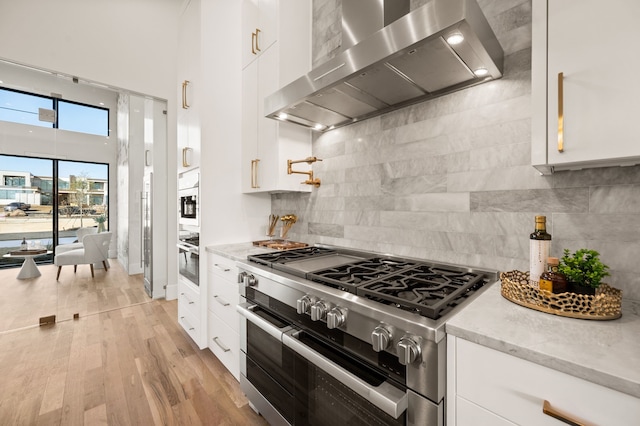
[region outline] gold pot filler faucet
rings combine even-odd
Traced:
[[[310,165],[317,161],[323,161],[314,156],[315,157],[308,157],[302,160],[287,160],[287,174],[304,174],[310,177],[302,183],[309,185],[313,185],[318,188],[321,184],[320,178],[314,178],[313,174],[313,170],[305,171],[298,171],[292,170],[292,164],[301,163],[305,162]]]

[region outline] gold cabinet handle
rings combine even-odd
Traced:
[[[256,27],[256,31],[252,33],[252,54],[257,55],[257,54],[260,50],[258,43],[259,39],[259,33],[262,31]]]
[[[256,33],[254,32],[252,33],[252,37],[251,48],[252,54],[256,55],[257,53],[255,49],[256,43]]]
[[[258,164],[260,160],[256,159],[251,161],[251,188],[254,189],[260,188],[258,184]]]
[[[190,148],[186,147],[182,149],[182,167],[190,167],[191,165],[188,159],[188,153],[191,152],[192,152],[192,148]]]
[[[559,411],[553,408],[548,400],[543,400],[543,413],[551,417],[553,417],[567,424],[574,426],[585,426],[585,424],[579,421],[572,418],[567,414]]]
[[[558,152],[564,152],[564,125],[563,102],[563,71],[558,74],[558,135],[557,148]]]
[[[190,83],[190,81],[186,80],[182,83],[182,107],[183,109],[187,109],[191,106],[188,104],[187,97],[187,87]]]

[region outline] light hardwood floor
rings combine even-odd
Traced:
[[[2,315],[20,314],[27,318],[29,300],[37,300],[34,305],[45,306],[50,295],[33,295],[34,291],[51,292],[47,286],[78,286],[75,290],[56,291],[57,295],[64,294],[63,301],[57,304],[63,314],[55,325],[39,327],[33,326],[0,333],[0,425],[266,425],[265,420],[251,410],[235,379],[208,349],[200,351],[177,323],[177,301],[152,301],[142,292],[142,276],[128,276],[116,262],[112,261],[112,268],[107,271],[96,271],[96,279],[90,282],[90,273],[87,266],[86,276],[80,266],[76,278],[71,267],[63,268],[60,284],[55,281],[55,266],[40,266],[42,276],[29,283],[16,280],[17,270],[0,270],[0,287],[5,288],[7,283],[26,287],[12,293],[13,302],[8,310],[5,296],[2,305]],[[26,294],[25,300],[17,300],[16,293]],[[71,319],[75,312],[81,313],[78,320]],[[3,317],[4,324],[12,322]]]

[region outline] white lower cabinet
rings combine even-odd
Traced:
[[[568,422],[572,421],[576,424],[629,426],[640,424],[640,399],[523,359],[452,336],[448,336],[447,366],[447,424],[460,426],[473,425],[511,425],[560,426],[563,422],[542,411],[545,402]]]
[[[200,348],[203,348],[203,333],[201,317],[201,312],[200,290],[195,286],[179,280],[178,287],[178,322]]]
[[[211,253],[207,253],[207,272],[208,298],[207,302],[208,334],[208,347],[237,380],[239,380],[239,363],[240,359],[239,344],[239,326],[240,318],[235,306],[239,303],[239,295],[237,279],[238,271],[233,260]]]

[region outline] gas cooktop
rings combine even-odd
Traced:
[[[405,259],[364,252],[315,246],[283,252],[269,253],[248,256],[248,260],[328,286],[408,311],[414,312],[432,319],[438,319],[488,282],[497,279],[497,273],[477,270],[459,266],[439,264],[415,259]]]

